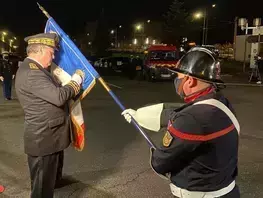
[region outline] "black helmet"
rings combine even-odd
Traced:
[[[188,51],[179,61],[177,65],[173,70],[180,73],[186,74],[193,77],[206,81],[213,83],[217,83],[222,84],[223,82],[220,77],[220,62],[215,58],[215,54],[211,51],[205,48],[201,47],[194,47]]]

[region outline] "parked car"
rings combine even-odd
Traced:
[[[163,79],[169,80],[174,79],[176,75],[176,73],[171,71],[174,67],[175,68],[177,63],[179,59],[179,53],[176,47],[177,46],[168,46],[164,44],[165,45],[153,45],[148,48],[146,52],[145,58],[143,66],[143,73],[144,79],[148,80],[146,81],[165,80]]]

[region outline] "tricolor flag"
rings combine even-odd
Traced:
[[[97,72],[87,60],[83,54],[79,50],[71,40],[67,34],[59,27],[51,16],[47,21],[45,29],[45,33],[52,32],[56,33],[59,37],[59,49],[56,53],[54,62],[57,66],[52,72],[57,79],[61,82],[63,86],[68,83],[71,79],[71,77],[77,69],[82,70],[85,74],[83,85],[83,89],[79,95],[76,100],[70,100],[70,112],[72,123],[72,131],[73,145],[76,149],[81,151],[84,147],[85,138],[84,134],[85,130],[85,126],[82,111],[81,105],[81,101],[89,92],[95,84],[96,80],[99,76]]]

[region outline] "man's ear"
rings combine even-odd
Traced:
[[[187,82],[189,87],[191,88],[196,86],[197,84],[197,80],[194,78],[190,76],[188,78],[188,82]]]

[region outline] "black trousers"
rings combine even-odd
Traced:
[[[31,198],[53,198],[55,186],[57,182],[58,183],[62,176],[63,163],[64,159],[64,151],[61,151],[56,153],[45,156],[32,156],[28,155],[28,162],[30,174],[31,182]]]
[[[3,85],[3,92],[4,96],[6,99],[10,99],[11,98],[12,86],[12,78],[4,78]]]

